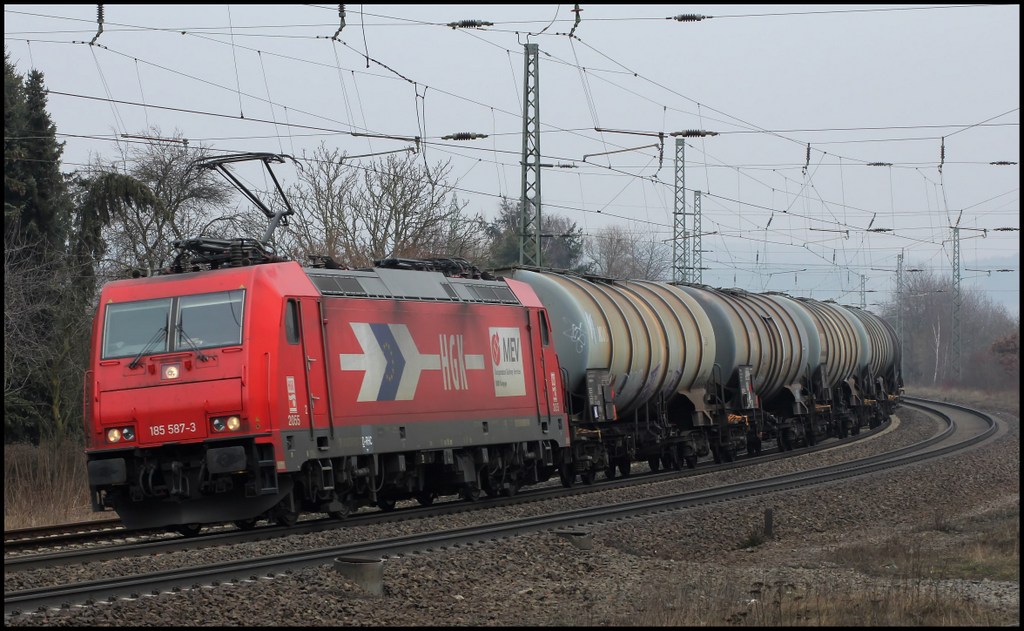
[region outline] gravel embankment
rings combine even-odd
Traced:
[[[1010,431],[991,444],[954,457],[814,489],[768,495],[744,501],[701,507],[590,527],[593,549],[579,549],[562,537],[550,533],[384,560],[384,596],[373,598],[326,566],[237,585],[203,588],[85,608],[29,614],[6,619],[6,626],[330,626],[631,625],[652,623],[652,611],[696,607],[685,596],[707,591],[736,593],[736,620],[708,620],[707,624],[736,623],[773,590],[824,586],[856,586],[859,591],[875,580],[880,591],[892,585],[892,578],[876,579],[836,566],[829,554],[844,546],[883,542],[897,534],[908,539],[928,536],[929,545],[959,546],[954,529],[921,533],[923,525],[954,522],[994,509],[1019,507],[1019,419],[1012,417]],[[609,504],[619,498],[652,495],[776,475],[807,467],[808,457],[823,465],[914,443],[934,433],[935,426],[904,407],[892,428],[859,444],[714,475],[705,475],[633,489],[590,494],[569,501],[579,505]],[[54,568],[5,576],[5,590],[67,581],[70,572],[93,578],[115,576],[369,538],[365,529],[352,528],[276,541],[68,568]],[[1019,582],[971,581],[938,581],[932,587],[938,594],[947,591],[1001,613],[1007,624],[1019,624]],[[462,526],[479,520],[498,521],[547,511],[540,505],[531,504],[492,511],[373,527],[373,537]],[[766,509],[773,509],[774,539],[746,550],[740,545],[762,524]],[[671,592],[679,595],[674,601],[658,600]]]

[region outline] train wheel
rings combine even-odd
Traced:
[[[748,437],[746,447],[748,457],[755,457],[759,456],[761,451],[760,440],[756,438],[752,438]]]
[[[245,519],[237,520],[233,522],[236,527],[241,530],[245,531],[252,530],[256,525],[259,519],[255,518],[251,518],[249,519]]]
[[[200,524],[192,523],[190,524],[183,524],[174,526],[173,529],[185,537],[196,537],[201,531],[203,526]]]
[[[623,457],[618,464],[618,470],[622,477],[629,477],[631,473],[631,463],[627,457]]]
[[[479,500],[480,496],[480,489],[474,485],[463,487],[460,491],[460,496],[465,500],[469,502],[475,502]]]
[[[292,527],[298,522],[298,513],[294,511],[282,511],[277,514],[275,520],[278,525],[285,527]]]
[[[656,456],[648,459],[648,464],[652,472],[656,472],[660,471],[661,467],[661,458],[658,456]]]
[[[695,469],[697,462],[697,456],[694,454],[684,456],[685,463],[687,468],[691,469]]]
[[[587,471],[580,474],[581,482],[586,485],[590,485],[593,484],[596,478],[596,473],[594,469],[588,469]]]
[[[562,465],[559,469],[560,480],[563,487],[569,488],[575,485],[576,475],[573,469],[573,464],[567,463]]]
[[[501,490],[501,494],[508,497],[511,497],[517,494],[520,488],[519,482],[515,480],[510,480]]]
[[[393,499],[378,497],[376,504],[380,510],[386,512],[390,512],[394,510],[397,502]]]
[[[500,479],[485,472],[481,472],[481,479],[483,483],[483,489],[487,497],[491,498],[496,497],[500,494],[501,481]]]
[[[675,451],[670,449],[664,453],[661,458],[661,462],[666,470],[677,470],[681,469],[681,463],[677,461],[677,457]]]
[[[421,491],[416,495],[416,499],[420,505],[425,506],[431,506],[434,502],[436,495],[431,491]]]
[[[616,477],[616,465],[612,464],[608,464],[610,465],[604,470],[604,472],[606,479],[611,480]]]

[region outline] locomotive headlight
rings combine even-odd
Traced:
[[[214,417],[210,419],[211,428],[216,433],[225,432],[223,431],[236,432],[241,428],[241,420],[239,416],[235,415],[219,417]]]
[[[177,379],[180,375],[180,365],[176,364],[166,364],[162,368],[161,378],[170,380]]]
[[[120,442],[129,442],[135,440],[135,432],[133,426],[127,426],[125,427],[108,429],[106,435],[107,442],[112,444]]]

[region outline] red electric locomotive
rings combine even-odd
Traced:
[[[522,485],[544,481],[557,471],[559,451],[568,444],[568,423],[563,408],[562,379],[546,313],[533,290],[522,282],[488,280],[463,262],[387,260],[372,270],[309,268],[269,257],[262,242],[197,239],[178,244],[190,262],[174,266],[183,273],[112,282],[103,287],[93,327],[91,358],[85,389],[86,455],[93,510],[115,509],[127,527],[170,527],[191,535],[207,523],[230,522],[249,528],[262,518],[293,525],[300,512],[323,512],[339,518],[365,504],[391,510],[399,499],[414,498],[427,505],[438,495],[457,494],[473,501],[482,492],[512,494]]]
[[[129,527],[170,525],[193,531],[204,523],[230,521],[246,526],[262,516],[291,524],[302,510],[343,516],[359,505],[374,504],[389,510],[397,499],[415,498],[426,505],[437,495],[459,493],[473,500],[480,491],[513,493],[519,486],[547,479],[554,470],[555,451],[566,446],[568,427],[561,405],[561,376],[545,311],[531,288],[522,283],[446,276],[439,272],[380,268],[364,271],[303,268],[293,261],[112,282],[103,288],[93,330],[94,343],[86,396],[88,470],[95,508],[113,507]]]

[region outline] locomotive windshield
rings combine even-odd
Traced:
[[[241,344],[244,289],[224,292],[113,304],[106,306],[102,347],[102,359],[131,357],[142,354],[152,354]],[[166,331],[172,331],[174,335],[168,336]]]

